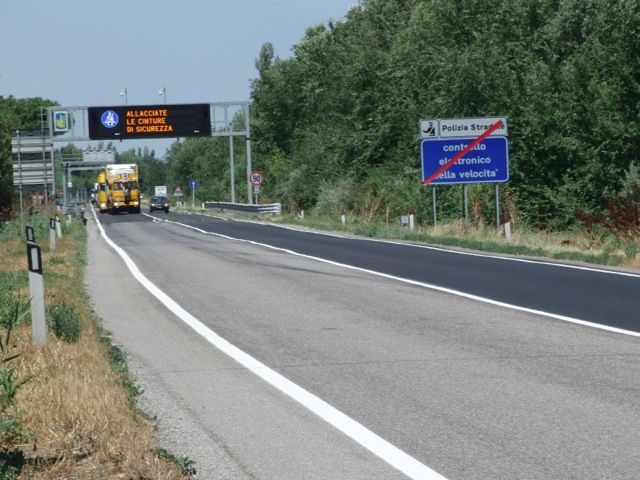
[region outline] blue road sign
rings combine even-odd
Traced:
[[[189,184],[190,189],[195,190],[198,186],[198,181],[196,180],[191,180],[190,179]]]
[[[508,142],[506,137],[487,137],[463,157],[433,180],[431,184],[435,185],[479,183],[494,183],[505,182],[509,181],[508,156]],[[472,142],[476,138],[448,138],[444,139],[424,139],[421,143],[422,169],[422,178],[423,182]]]

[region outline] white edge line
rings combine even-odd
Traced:
[[[287,249],[249,240],[232,237],[225,235],[207,231],[202,229],[170,220],[160,219],[165,222],[172,223],[187,228],[195,230],[201,233],[231,240],[260,246],[297,256],[345,268],[350,269],[425,288],[462,297],[473,300],[501,307],[547,317],[584,326],[631,336],[640,337],[640,332],[632,331],[609,326],[543,311],[532,309],[494,300],[487,298],[448,288],[412,280],[354,266],[333,261],[322,258],[304,254]]]
[[[93,210],[93,215],[102,237],[119,255],[137,281],[179,318],[210,343],[247,369],[300,404],[410,478],[416,480],[447,480],[446,478],[401,450],[318,397],[294,383],[235,346],[217,334],[185,310],[141,273],[137,266],[123,249],[109,238]],[[165,222],[181,224],[163,219]],[[201,231],[194,227],[189,227]]]
[[[335,233],[308,230],[291,226],[268,222],[260,222],[248,220],[228,218],[211,214],[201,214],[199,213],[195,215],[209,216],[214,218],[244,223],[250,223],[260,225],[266,225],[278,228],[305,233],[357,241],[364,241],[390,244],[437,251],[455,254],[496,259],[500,260],[543,265],[580,270],[590,271],[599,273],[640,278],[640,273],[626,272],[586,266],[561,263],[542,260],[536,260],[524,258],[517,258],[492,254],[463,251],[429,245],[422,245],[414,243],[404,242],[385,239],[369,238],[353,236],[348,236]]]

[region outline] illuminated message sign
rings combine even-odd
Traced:
[[[164,138],[178,137],[211,136],[210,109],[209,104],[192,104],[164,105],[156,105],[88,107],[89,129],[89,138],[98,140],[119,139]]]

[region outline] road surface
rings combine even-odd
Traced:
[[[584,291],[560,310],[554,301],[522,306],[590,322],[600,321],[597,315],[580,318],[584,302],[597,290],[607,312],[603,283],[610,283],[616,305],[609,325],[632,330],[639,277],[526,263],[375,242],[346,239],[197,216],[157,214],[153,216],[193,226],[200,230],[139,215],[101,216],[107,236],[123,249],[147,280],[207,328],[271,370],[320,399],[405,455],[396,464],[370,451],[360,436],[347,436],[319,413],[313,412],[219,350],[135,280],[118,254],[100,237],[96,225],[90,221],[90,260],[88,280],[97,311],[129,354],[137,377],[148,392],[147,405],[158,413],[161,429],[170,448],[197,460],[203,478],[312,479],[375,479],[426,478],[430,470],[448,479],[636,479],[640,463],[640,337],[582,325],[459,296],[467,287],[492,291],[500,283],[515,295],[498,301],[514,303],[541,295],[525,295],[523,289],[539,293],[544,283],[571,292]],[[456,271],[460,282],[444,287],[457,292],[449,293],[367,272],[363,268],[425,284]],[[297,252],[305,256],[209,234],[204,231],[265,243]],[[401,471],[409,458],[426,468],[413,477]],[[355,264],[360,270],[312,259],[308,256]],[[411,272],[431,272],[431,277],[409,277]]]

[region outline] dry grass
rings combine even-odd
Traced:
[[[553,256],[557,254],[568,254],[602,256],[606,254],[624,259],[621,266],[635,268],[640,268],[640,242],[622,242],[611,235],[595,239],[580,231],[566,232],[551,232],[522,228],[512,223],[511,231],[512,235],[510,244],[516,246],[524,246],[530,249],[543,251],[545,256]],[[497,231],[494,227],[470,225],[460,221],[433,227],[422,228],[427,233],[435,237],[448,237],[463,238],[467,240],[480,242],[489,241],[499,244],[506,244],[503,228]]]
[[[46,348],[36,348],[31,345],[31,328],[29,322],[24,322],[17,330],[13,342],[22,355],[12,362],[19,378],[32,377],[19,391],[16,404],[23,428],[30,436],[29,441],[19,446],[28,458],[19,479],[182,479],[187,478],[175,463],[159,457],[154,451],[153,423],[137,411],[131,399],[131,391],[123,385],[123,372],[114,369],[108,359],[109,343],[100,339],[103,335],[91,309],[87,304],[82,280],[84,267],[78,260],[78,252],[83,252],[84,232],[77,233],[82,227],[77,225],[75,234],[66,235],[59,241],[55,252],[43,252],[42,258],[45,271],[45,304],[66,303],[72,305],[81,318],[82,332],[77,343],[68,343],[58,339],[50,331]],[[2,244],[3,255],[0,271],[17,271],[26,269],[24,243],[18,240],[11,240]],[[29,297],[28,286],[21,285],[12,292],[24,301]]]

